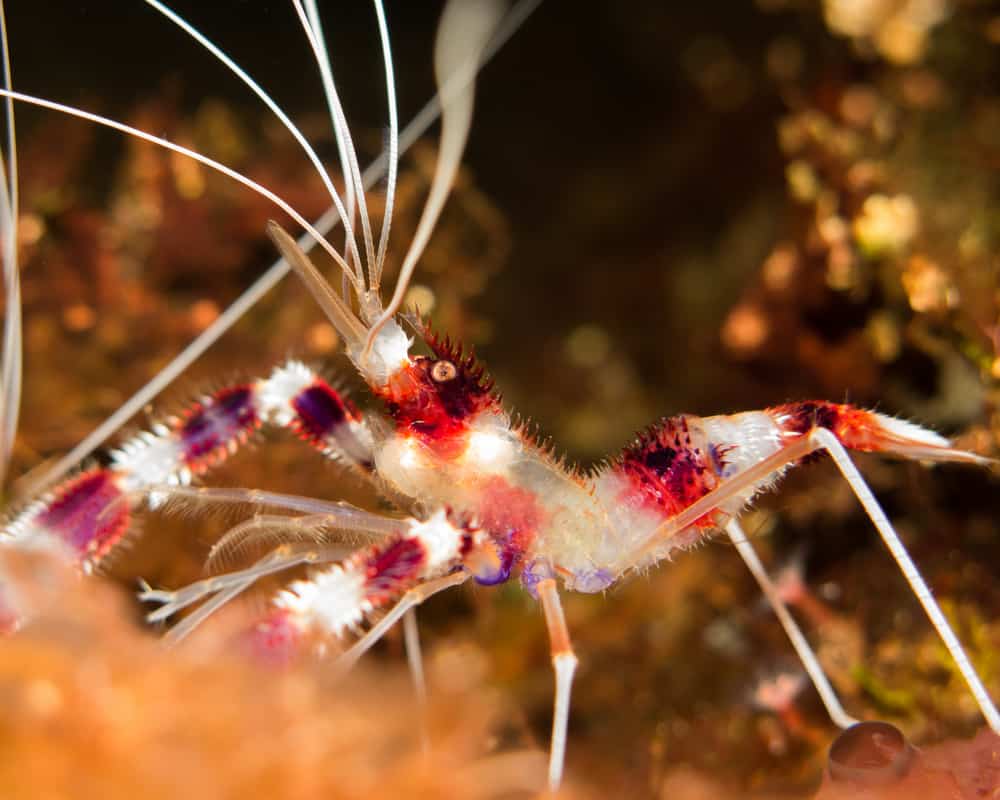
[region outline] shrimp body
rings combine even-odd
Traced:
[[[386,403],[387,423],[373,446],[376,472],[392,491],[429,507],[447,507],[460,518],[470,520],[487,537],[493,554],[470,569],[480,584],[502,583],[518,572],[530,592],[541,579],[560,578],[567,590],[597,593],[630,571],[648,567],[677,550],[692,547],[740,513],[761,492],[771,489],[795,460],[789,459],[710,505],[705,513],[658,537],[657,532],[703,498],[816,429],[828,430],[844,448],[942,460],[969,460],[968,455],[952,450],[947,440],[918,426],[848,405],[825,402],[798,402],[760,411],[703,418],[688,414],[664,419],[649,428],[612,463],[589,477],[561,464],[512,422],[480,366],[449,343],[424,329],[423,336],[433,355],[402,358],[384,382],[370,381],[373,390]]]
[[[911,423],[849,405],[820,401],[802,401],[758,411],[708,417],[684,415],[664,419],[644,431],[615,461],[595,477],[595,493],[612,518],[615,532],[614,555],[603,566],[608,575],[620,576],[622,570],[647,568],[676,551],[691,547],[738,516],[760,494],[773,488],[787,470],[802,459],[781,457],[783,452],[820,430],[828,432],[844,448],[866,452],[881,452],[909,458],[979,462],[985,461],[972,454],[953,449],[947,439]],[[688,513],[710,493],[715,499],[701,516]],[[775,462],[772,469],[761,471],[757,467],[770,461]],[[760,474],[748,479],[751,469]],[[670,525],[688,517],[688,522]]]

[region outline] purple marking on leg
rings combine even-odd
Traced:
[[[426,549],[420,541],[414,538],[401,538],[386,545],[373,549],[363,563],[366,575],[365,596],[373,607],[378,607],[407,589],[414,583],[426,558]]]
[[[185,463],[195,472],[202,471],[210,465],[211,460],[219,455],[232,443],[240,443],[259,423],[251,386],[237,386],[224,389],[216,393],[206,402],[195,407],[178,430],[183,443]]]
[[[595,593],[603,591],[609,587],[614,581],[612,574],[606,569],[602,569],[585,570],[574,573],[572,588],[575,591],[583,593]]]
[[[541,559],[535,559],[526,566],[521,574],[521,581],[522,585],[534,599],[538,600],[537,587],[542,580],[555,578],[555,573],[548,561]]]
[[[493,570],[479,572],[473,575],[473,579],[481,585],[488,586],[498,585],[505,582],[509,579],[514,568],[522,555],[521,551],[512,545],[511,537],[507,536],[507,542],[498,543],[497,553],[499,561]]]
[[[506,582],[510,577],[514,564],[513,555],[508,551],[503,551],[501,555],[501,560],[499,565],[495,571],[487,573],[481,573],[473,576],[475,581],[480,585],[489,586],[497,585]]]
[[[638,502],[650,509],[654,509],[666,517],[676,515],[715,488],[719,480],[714,464],[717,454],[712,452],[697,418],[682,415],[661,420],[639,435],[636,441],[625,449],[613,469],[629,481],[631,488],[623,501],[630,503]],[[709,514],[696,523],[699,527],[712,527],[715,523],[714,515]]]
[[[325,445],[330,435],[352,415],[352,410],[334,389],[324,382],[316,382],[300,392],[293,398],[292,405],[297,415],[295,425],[299,433],[310,442],[317,445]]]
[[[59,537],[81,555],[94,560],[101,558],[120,540],[127,530],[130,519],[130,508],[116,482],[117,476],[109,470],[101,468],[86,472],[67,481],[55,490],[55,498],[48,504],[48,508],[36,517],[36,522]]]

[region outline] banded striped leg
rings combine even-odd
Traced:
[[[802,664],[813,683],[828,713],[835,725],[843,729],[855,724],[857,720],[847,714],[829,681],[815,653],[767,573],[756,552],[738,521],[734,517],[725,526],[726,533],[757,582],[786,633]]]
[[[408,611],[436,593],[467,580],[470,574],[462,566],[465,554],[483,545],[486,534],[472,526],[454,523],[441,508],[424,520],[410,519],[400,521],[400,532],[373,545],[357,549],[344,561],[327,568],[311,572],[306,579],[294,581],[273,598],[271,613],[256,627],[265,641],[276,636],[281,645],[317,638],[321,641],[358,631],[361,625],[388,607],[388,612],[338,660],[341,667],[349,667]]]
[[[163,485],[184,485],[226,460],[259,428],[266,424],[290,429],[327,456],[344,462],[365,476],[371,472],[371,435],[356,409],[316,373],[297,361],[290,361],[276,368],[267,378],[225,387],[201,398],[179,415],[169,418],[123,443],[113,454],[110,466],[95,468],[69,478],[23,510],[5,526],[4,533],[16,539],[49,535],[69,545],[88,572],[128,533],[133,507],[143,500],[153,507],[169,496]]]
[[[817,449],[827,450],[881,536],[884,542],[959,669],[989,725],[994,732],[1000,734],[1000,715],[958,639],[883,510],[842,444],[830,431],[823,428],[815,428],[808,437]]]
[[[544,613],[549,635],[552,661],[556,680],[556,685],[548,775],[549,788],[553,793],[559,789],[563,772],[572,683],[578,660],[572,648],[556,583],[553,579],[545,579],[538,584],[537,591]]]

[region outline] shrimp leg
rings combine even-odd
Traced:
[[[537,589],[549,633],[551,655],[556,681],[556,687],[548,775],[549,788],[553,792],[557,791],[561,782],[563,772],[572,683],[578,660],[572,648],[556,583],[552,578],[539,582]]]
[[[845,729],[856,723],[856,719],[847,714],[829,681],[815,653],[767,573],[756,552],[738,521],[734,518],[727,523],[725,529],[731,541],[758,583],[764,595],[785,631],[803,666],[813,683],[831,719],[838,727]]]

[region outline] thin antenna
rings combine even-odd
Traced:
[[[355,240],[352,223],[353,207],[353,198],[348,202],[349,210],[345,210],[338,193],[314,149],[299,129],[266,91],[241,67],[237,64],[223,51],[197,29],[178,14],[158,0],[144,0],[150,5],[187,33],[243,81],[264,103],[298,142],[321,178],[334,205],[340,215],[346,234],[345,248],[350,250],[356,262],[361,264]],[[355,277],[352,282],[356,287],[362,280],[362,276],[352,271]],[[343,166],[345,177],[347,181],[346,166]]]
[[[7,311],[3,328],[0,406],[0,484],[5,476],[17,432],[22,384],[22,327],[17,235],[19,211],[17,149],[13,103],[9,97],[5,101],[7,135],[7,165],[0,157],[0,230],[3,234],[2,253],[6,307]],[[5,8],[0,0],[0,46],[3,56],[3,88],[12,88],[12,80]]]
[[[348,211],[353,236],[356,208],[356,185],[346,145],[334,122],[334,136],[338,152],[338,156],[345,187]],[[316,4],[310,1],[307,8],[310,25],[316,33],[316,38],[326,62],[330,61]],[[362,261],[356,256],[357,250],[356,245],[354,249],[358,270],[362,270]],[[342,288],[343,297],[348,300],[348,290],[345,283]],[[363,195],[366,188],[362,185],[359,191]]]
[[[369,216],[355,148],[335,85],[328,55],[323,39],[318,12],[311,18],[307,16],[302,4],[302,0],[292,0],[314,54],[320,73],[335,132],[339,143],[342,140],[349,166],[348,175],[355,188],[367,258],[369,281],[375,256]]]
[[[354,352],[362,345],[367,331],[363,324],[354,314],[350,307],[331,287],[288,233],[275,221],[268,221],[267,232],[278,250],[292,267],[347,345],[349,352]]]
[[[373,0],[378,22],[384,64],[389,123],[388,171],[385,195],[384,211],[376,260],[370,278],[371,288],[377,292],[381,283],[381,276],[383,271],[393,210],[398,164],[398,121],[395,82],[388,30],[382,0]]]
[[[474,98],[474,78],[479,60],[501,15],[500,4],[492,0],[452,0],[445,8],[439,28],[435,48],[435,73],[442,100],[442,133],[438,159],[428,198],[411,246],[404,259],[391,301],[380,317],[372,324],[361,360],[367,359],[378,332],[400,307],[414,269],[424,250],[453,184],[467,139],[472,117]]]
[[[319,232],[286,201],[270,190],[229,167],[198,152],[112,119],[70,106],[19,92],[2,89],[0,95],[22,102],[73,116],[111,128],[188,157],[208,167],[229,177],[269,200],[282,210],[307,231],[334,260],[346,274],[350,274],[350,270],[343,258],[323,237]]]

